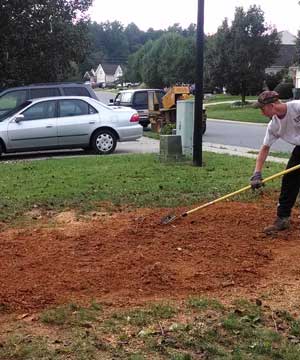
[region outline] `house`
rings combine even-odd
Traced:
[[[83,77],[85,80],[90,80],[94,75],[95,77],[95,73],[94,69],[89,70],[91,71],[86,71]]]
[[[95,72],[96,82],[98,84],[103,84],[105,87],[105,84],[114,82],[121,78],[123,75],[123,70],[120,64],[101,63],[103,64],[99,64]]]
[[[89,70],[91,71],[86,71],[83,77],[83,78],[85,81],[89,81],[94,84],[95,82],[96,84],[96,75],[94,69]]]
[[[269,67],[264,70],[268,74],[275,74],[280,71],[287,68],[291,67],[295,63],[296,51],[296,36],[295,36],[287,31],[282,31],[278,33],[281,38],[281,43],[278,57],[275,60],[273,64]]]

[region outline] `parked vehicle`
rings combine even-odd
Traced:
[[[142,128],[139,124],[139,115],[135,110],[124,107],[113,107],[105,105],[97,100],[87,97],[65,97],[52,97],[30,100],[26,101],[7,113],[0,115],[0,154],[4,153],[69,148],[77,148],[90,149],[99,154],[111,154],[115,149],[118,141],[132,141],[141,137],[143,132]]]
[[[140,123],[145,129],[150,123],[148,111],[148,94],[151,92],[155,92],[157,98],[160,103],[162,98],[165,94],[164,90],[160,89],[131,89],[129,90],[125,90],[118,92],[115,98],[110,100],[110,104],[118,106],[123,106],[130,107],[138,111],[140,118]]]
[[[90,84],[82,83],[46,83],[44,84],[34,84],[26,86],[11,88],[6,89],[0,93],[0,115],[4,114],[21,104],[26,100],[37,98],[49,97],[54,96],[85,96],[93,98],[98,100],[97,96],[93,89],[91,88]]]

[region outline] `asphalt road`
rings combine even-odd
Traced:
[[[115,92],[103,91],[97,90],[96,93],[100,101],[106,105],[108,105],[110,100],[115,98],[116,94]]]
[[[266,125],[264,124],[243,123],[232,121],[215,120],[209,119],[207,126],[207,131],[203,138],[203,142],[225,145],[244,147],[258,150],[262,143],[266,129]],[[289,151],[294,147],[281,140],[278,140],[272,147],[272,151],[285,152]],[[114,97],[115,93],[110,93],[103,91],[97,91],[98,98],[102,103],[108,104],[110,99]]]
[[[265,135],[267,125],[263,124],[245,123],[238,122],[234,121],[214,120],[210,120],[208,121],[206,134],[204,135],[203,140],[205,142],[234,146],[245,147],[253,149],[259,149],[261,145]],[[272,151],[287,152],[291,150],[293,146],[279,139],[272,146]]]

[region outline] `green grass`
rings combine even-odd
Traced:
[[[208,118],[230,120],[246,122],[261,123],[268,123],[269,119],[262,115],[260,110],[252,108],[248,105],[241,107],[233,107],[232,104],[220,104],[216,105],[211,105],[206,108]]]
[[[270,156],[281,158],[285,158],[288,159],[291,155],[290,153],[284,152],[270,152],[269,155]],[[260,152],[256,151],[248,151],[249,154],[254,154],[256,155]]]
[[[137,207],[171,207],[194,204],[206,200],[211,200],[247,185],[255,163],[254,159],[209,153],[204,153],[204,167],[193,167],[189,161],[177,163],[160,163],[156,155],[122,155],[74,158],[1,164],[0,191],[1,195],[0,210],[0,219],[7,219],[21,215],[27,210],[40,207],[48,209],[62,210],[69,207],[83,211],[95,209],[100,202],[108,202],[116,206],[121,205],[131,205]],[[265,177],[281,170],[284,166],[272,163],[266,166],[264,173]],[[268,184],[268,188],[279,187],[279,180]],[[256,196],[250,192],[246,195],[250,197]],[[239,176],[236,175],[236,169],[239,169]]]
[[[89,308],[84,308],[79,306],[75,304],[70,304],[52,309],[49,309],[43,312],[40,317],[41,321],[46,324],[59,325],[67,324],[72,325],[84,326],[87,322],[95,321],[99,313],[102,309],[102,307],[96,303],[92,303]]]
[[[193,301],[191,307],[191,299],[174,304],[156,303],[148,304],[143,307],[120,310],[112,314],[111,306],[103,307],[92,305],[85,308],[75,304],[65,305],[64,321],[57,321],[57,317],[52,315],[61,313],[62,307],[53,308],[42,313],[37,321],[25,323],[15,317],[5,333],[0,334],[0,359],[11,360],[34,360],[101,359],[140,360],[144,359],[163,360],[217,359],[232,360],[296,360],[300,358],[299,335],[297,318],[286,311],[273,311],[267,306],[263,306],[242,299],[227,305],[221,304],[214,299],[197,297]],[[53,314],[49,317],[54,321],[45,320],[45,315],[49,310]],[[77,317],[79,312],[86,315],[82,318]]]
[[[158,140],[160,139],[160,133],[155,132],[151,130],[151,131],[146,130],[146,131],[143,132],[143,136]]]
[[[111,88],[111,89],[96,88],[92,89],[97,93],[98,92],[102,92],[113,93],[111,94],[115,96],[120,90],[120,89]]]
[[[132,311],[121,313],[123,314],[116,313],[112,315],[112,318],[118,321],[118,322],[127,323],[134,326],[145,326],[150,325],[154,322],[164,319],[169,319],[173,317],[177,312],[176,308],[169,304],[163,304],[157,303],[159,304],[152,304],[146,308],[142,309],[137,309]]]
[[[207,310],[205,309],[211,308],[215,310],[221,310],[223,309],[223,305],[218,301],[216,299],[202,298],[193,297],[188,300],[188,304],[191,308],[198,309],[202,309]]]
[[[51,350],[50,346],[48,347],[47,341],[45,338],[37,336],[31,336],[27,334],[16,333],[7,338],[4,346],[0,346],[0,359],[7,360],[32,360],[34,359],[53,360],[60,359],[56,356],[55,351]]]
[[[227,94],[217,94],[213,95],[208,99],[204,100],[204,104],[217,102],[230,101],[240,101],[242,100],[241,96],[235,96]],[[246,101],[251,100],[255,100],[258,98],[255,96],[247,96],[246,99]]]

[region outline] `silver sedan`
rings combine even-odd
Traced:
[[[13,110],[0,117],[0,154],[5,153],[68,148],[79,148],[90,149],[99,154],[111,154],[115,149],[118,141],[132,141],[142,137],[143,129],[139,122],[139,116],[135,110],[125,107],[107,106],[94,99],[86,97],[67,96],[65,97],[53,97],[30,100],[25,102]]]

